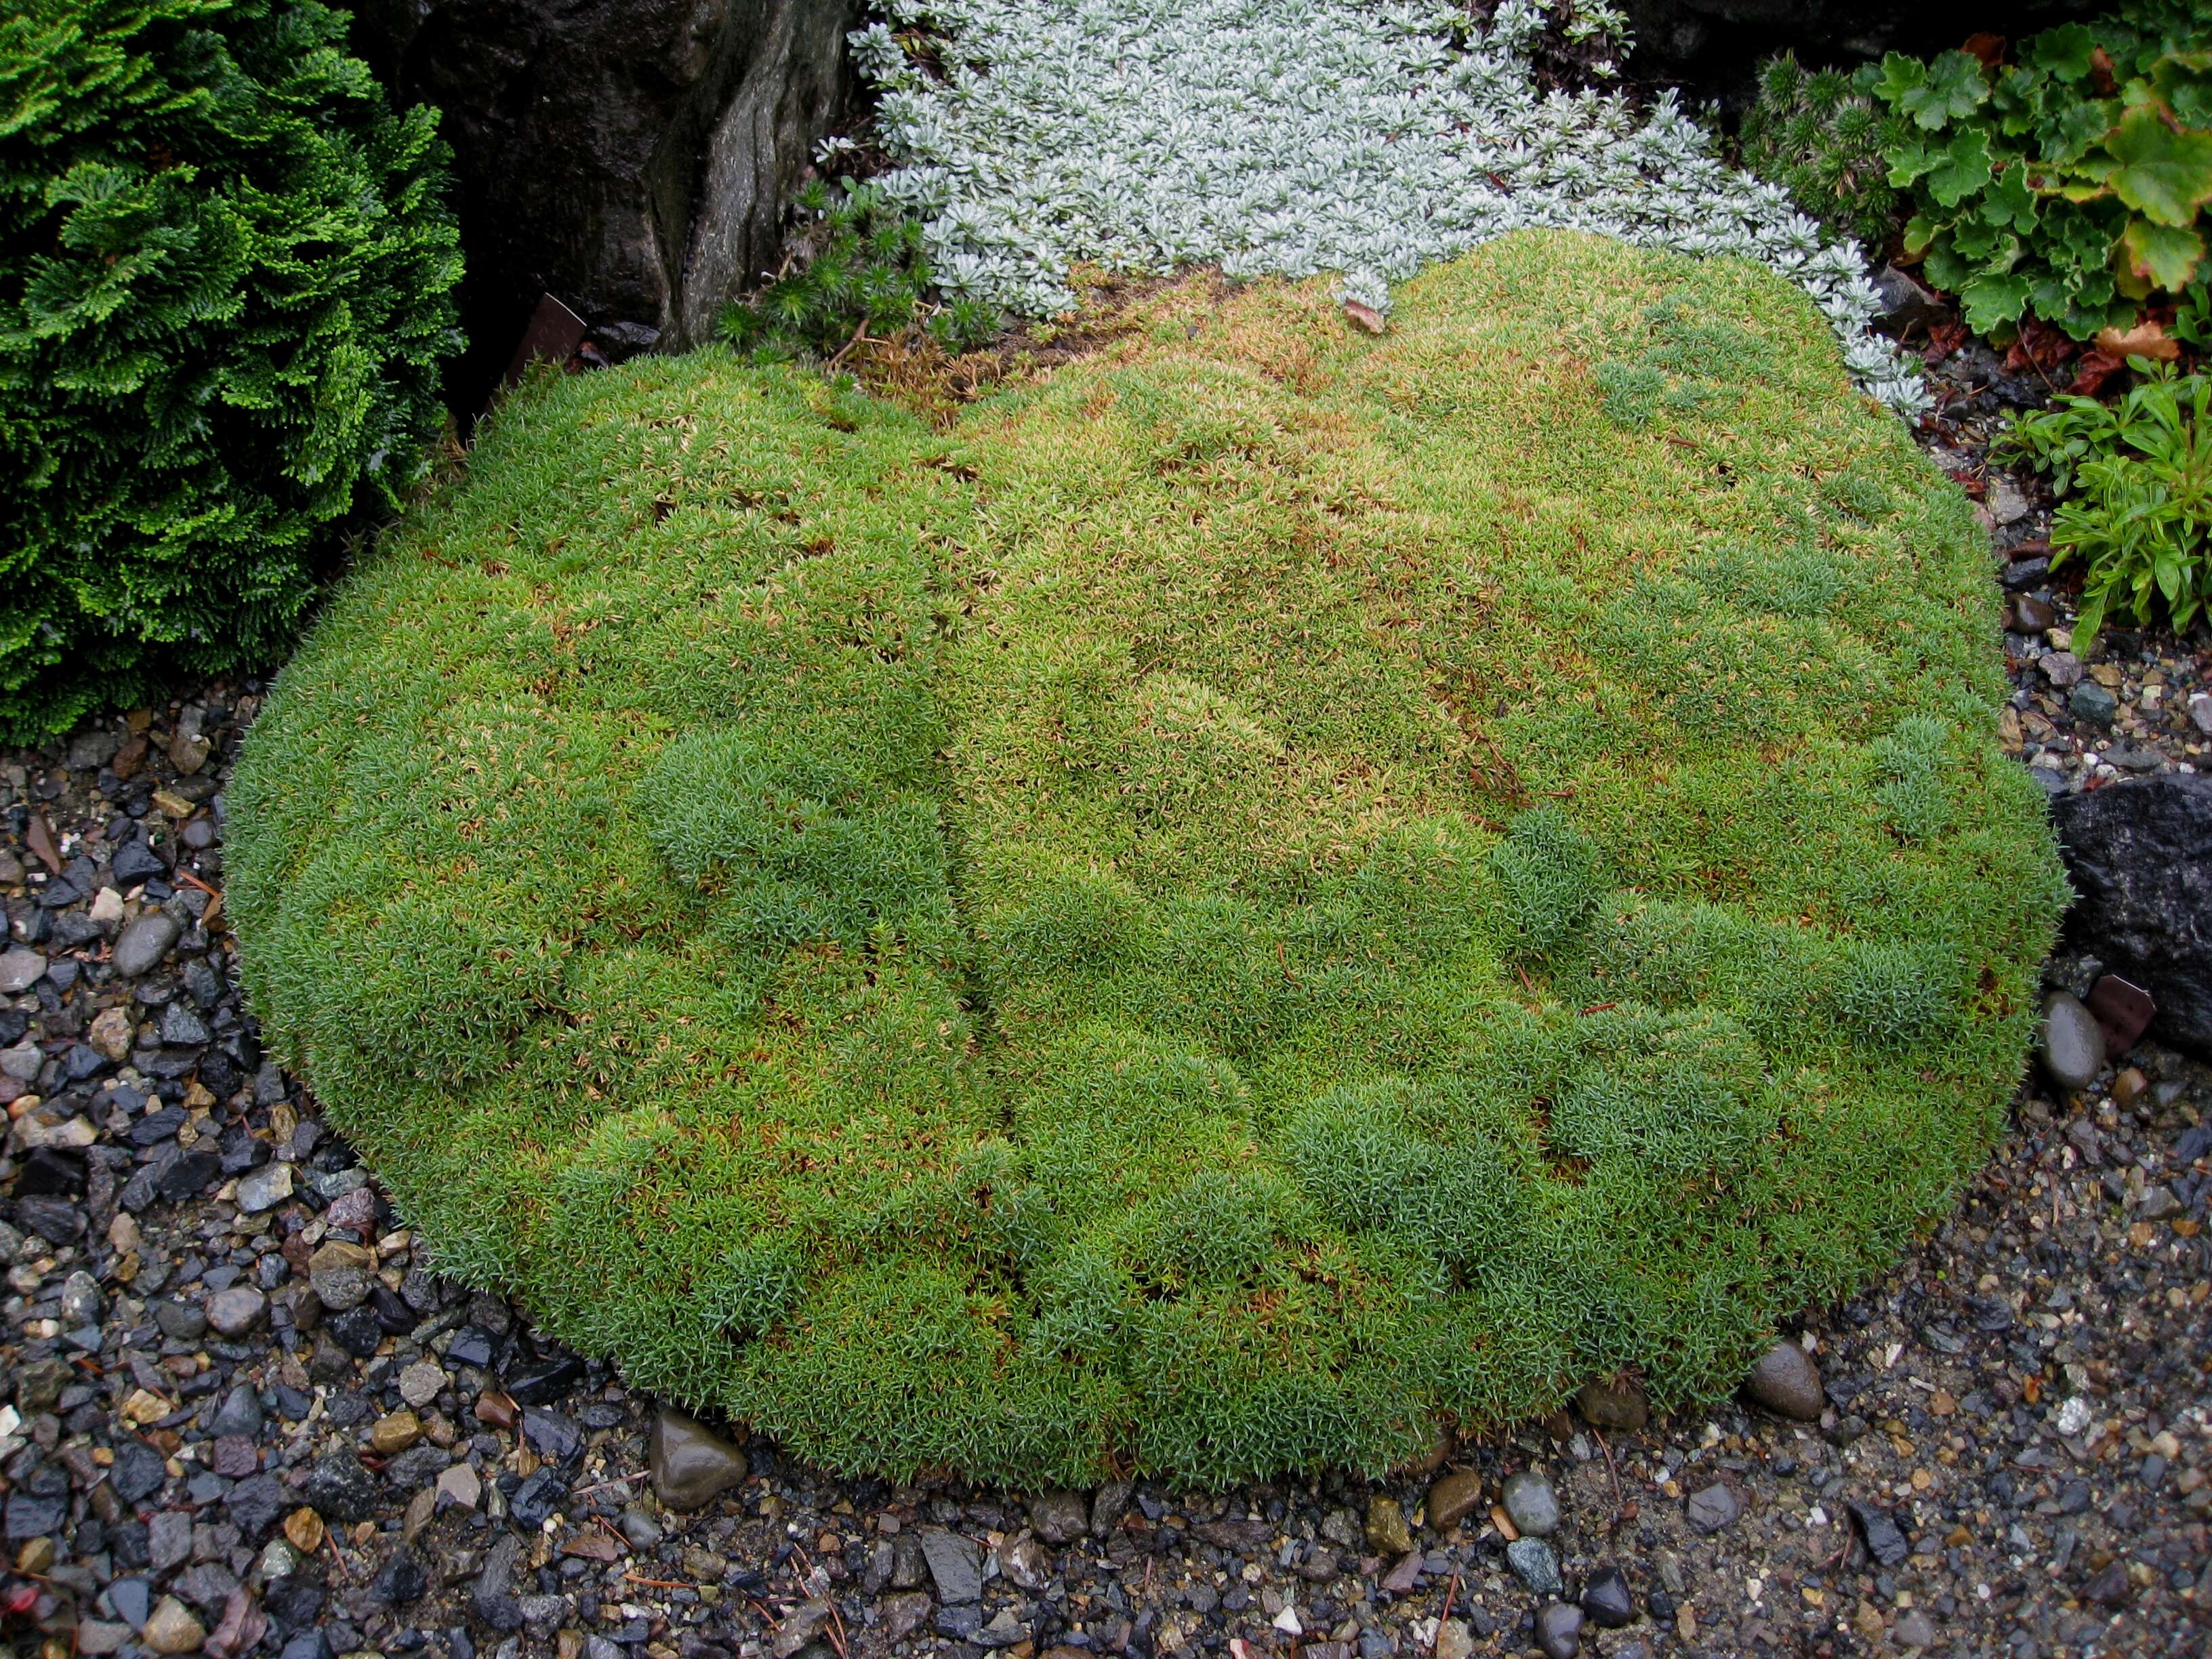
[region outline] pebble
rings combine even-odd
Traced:
[[[1591,1574],[1586,1582],[1579,1603],[1590,1621],[1605,1629],[1622,1628],[1633,1622],[1637,1615],[1634,1599],[1629,1583],[1617,1566],[1605,1565]]]
[[[343,1241],[331,1240],[316,1249],[310,1261],[310,1283],[319,1301],[326,1310],[343,1311],[355,1308],[368,1298],[374,1282],[370,1269],[374,1259],[365,1248]]]
[[[1448,1531],[1480,1507],[1482,1486],[1480,1477],[1473,1471],[1457,1470],[1444,1474],[1431,1487],[1425,1506],[1428,1525],[1440,1532]]]
[[[1412,1534],[1404,1513],[1395,1499],[1382,1493],[1370,1498],[1365,1514],[1364,1535],[1370,1549],[1376,1554],[1395,1558],[1403,1555],[1413,1549]]]
[[[293,1167],[289,1162],[271,1161],[242,1176],[237,1184],[235,1200],[240,1209],[246,1214],[258,1214],[276,1207],[292,1197],[295,1189]]]
[[[463,1508],[475,1510],[481,1501],[482,1486],[480,1478],[467,1462],[458,1462],[452,1465],[437,1478],[435,1490],[440,1498]]]
[[[42,953],[27,947],[13,947],[0,954],[0,994],[15,994],[27,990],[47,973],[47,959]]]
[[[1559,1528],[1561,1517],[1558,1499],[1550,1483],[1540,1472],[1528,1469],[1509,1477],[1504,1484],[1501,1501],[1516,1529],[1525,1537],[1547,1537]]]
[[[390,1457],[407,1449],[421,1439],[423,1431],[422,1423],[413,1410],[401,1410],[380,1418],[371,1428],[369,1438],[372,1448],[381,1456]]]
[[[1089,1526],[1089,1504],[1081,1493],[1060,1488],[1039,1494],[1030,1503],[1029,1512],[1031,1528],[1048,1543],[1059,1547],[1073,1543],[1085,1536]]]
[[[1510,1569],[1529,1590],[1540,1595],[1553,1596],[1561,1593],[1563,1588],[1558,1559],[1551,1546],[1542,1539],[1524,1537],[1508,1544],[1505,1551]]]
[[[1627,1431],[1642,1431],[1649,1421],[1649,1405],[1643,1390],[1632,1378],[1625,1376],[1584,1384],[1576,1395],[1577,1408],[1586,1422],[1601,1429]]]
[[[687,1414],[665,1406],[656,1413],[649,1448],[649,1464],[654,1494],[665,1507],[680,1511],[697,1510],[747,1478],[748,1462],[743,1451]]]
[[[1826,1405],[1826,1396],[1819,1371],[1802,1347],[1796,1342],[1785,1339],[1777,1341],[1757,1362],[1744,1385],[1743,1393],[1752,1402],[1782,1417],[1802,1421],[1818,1421]]]
[[[2110,726],[2117,713],[2119,702],[2112,692],[2093,681],[2084,679],[2072,687],[2068,695],[2068,707],[2077,718],[2098,726]]]
[[[157,1654],[184,1655],[199,1651],[208,1635],[204,1626],[174,1596],[165,1595],[151,1612],[140,1634],[148,1647]]]
[[[2078,997],[2061,990],[2045,999],[2039,1049],[2045,1071],[2060,1089],[2069,1093],[2086,1089],[2104,1069],[2106,1059],[2105,1041],[2099,1023]]]
[[[939,1527],[923,1531],[921,1540],[922,1552],[940,1601],[948,1604],[970,1603],[981,1600],[982,1551],[974,1540]]]
[[[1910,1545],[1903,1532],[1887,1512],[1873,1505],[1854,1500],[1846,1504],[1850,1513],[1856,1522],[1869,1553],[1881,1566],[1893,1567],[1902,1564],[1910,1553]]]
[[[1584,1616],[1580,1608],[1568,1602],[1554,1602],[1542,1608],[1536,1616],[1535,1631],[1538,1646],[1547,1659],[1574,1659],[1578,1650],[1580,1633]]]
[[[1687,1500],[1685,1512],[1689,1523],[1698,1532],[1708,1534],[1717,1532],[1731,1525],[1741,1514],[1741,1502],[1733,1489],[1723,1484],[1715,1483],[1692,1493]]]
[[[208,1325],[219,1334],[229,1339],[244,1335],[261,1322],[266,1309],[266,1299],[260,1291],[249,1286],[235,1285],[217,1293],[208,1300],[206,1313]]]
[[[2085,668],[2080,659],[2069,651],[2051,651],[2045,653],[2039,661],[2039,669],[2051,685],[2063,690],[2076,686],[2083,681]]]
[[[181,927],[175,918],[161,908],[147,911],[124,926],[112,949],[110,965],[116,975],[126,979],[138,979],[161,963],[181,935]]]
[[[402,1369],[397,1383],[401,1395],[409,1407],[420,1410],[431,1405],[448,1384],[449,1379],[445,1370],[433,1360],[416,1360]]]

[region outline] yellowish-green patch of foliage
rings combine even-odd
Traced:
[[[1346,329],[1325,283],[1158,296],[1146,325],[1095,357],[975,406],[949,434],[851,390],[712,352],[532,386],[505,408],[470,470],[357,575],[276,690],[234,786],[233,895],[258,1013],[454,1272],[516,1291],[551,1332],[624,1360],[635,1385],[729,1410],[823,1463],[1042,1481],[1139,1468],[1212,1482],[1325,1463],[1379,1468],[1459,1425],[1521,1418],[1597,1375],[1634,1370],[1662,1408],[1731,1387],[1776,1319],[1861,1282],[1980,1158],[2019,1072],[2062,885],[2034,785],[1995,748],[1996,600],[1969,505],[1847,381],[1831,335],[1802,293],[1755,268],[1530,234],[1412,282],[1382,339]]]

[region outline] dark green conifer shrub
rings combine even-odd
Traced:
[[[1786,50],[1760,66],[1756,99],[1743,117],[1739,136],[1741,160],[1747,171],[1783,186],[1801,208],[1833,234],[1853,238],[1878,253],[1893,226],[1899,196],[1888,179],[1888,151],[1902,144],[1909,135],[1908,122],[1875,98],[1872,65],[1853,74],[1836,70],[1808,70]]]
[[[10,742],[65,726],[94,702],[142,697],[165,672],[218,672],[268,661],[284,647],[312,596],[333,526],[359,506],[393,508],[424,473],[423,447],[440,425],[439,362],[459,345],[450,293],[460,272],[455,226],[442,198],[444,150],[427,108],[393,116],[365,64],[344,54],[345,15],[313,0],[17,0],[0,25],[0,459],[9,482],[0,499],[0,731]]]
[[[1771,272],[1556,234],[1510,237],[1406,285],[1384,337],[1347,330],[1331,283],[1166,290],[1115,345],[967,410],[951,434],[812,374],[713,350],[530,387],[501,412],[469,469],[360,570],[276,685],[231,787],[230,883],[255,1008],[451,1273],[517,1290],[547,1330],[623,1360],[634,1385],[723,1408],[831,1466],[945,1467],[1027,1485],[1136,1468],[1213,1482],[1331,1462],[1376,1470],[1432,1444],[1439,1419],[1477,1428],[1551,1408],[1589,1378],[1634,1370],[1662,1409],[1733,1389],[1780,1316],[1862,1283],[1979,1160],[2020,1074],[2063,884],[2035,784],[1996,750],[1998,599],[1970,503],[1850,381],[1808,298]],[[1662,392],[1617,412],[1599,368],[1648,368]]]

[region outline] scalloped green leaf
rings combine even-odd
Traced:
[[[1960,288],[1959,295],[1965,320],[1976,333],[1986,334],[2007,325],[2017,322],[2027,305],[2032,288],[2031,278],[2021,272],[1979,275]]]
[[[2174,131],[2156,110],[2140,106],[2124,116],[2106,146],[2113,161],[2106,180],[2123,202],[2161,224],[2178,228],[2191,225],[2201,207],[2212,200],[2212,131]]]
[[[1929,191],[1941,206],[1955,207],[1989,185],[1994,173],[1987,133],[1976,127],[1956,133],[1936,156],[1926,176]]]
[[[2078,80],[2088,77],[2098,41],[2094,33],[2086,24],[2074,22],[2044,30],[2023,44],[2021,52],[2021,61],[2056,76]]]
[[[2136,276],[2167,292],[2179,289],[2192,278],[2205,253],[2205,243],[2195,229],[2160,224],[2143,219],[2131,220],[2120,239],[2120,251]]]
[[[1973,114],[1990,97],[1990,86],[1980,62],[1966,52],[1954,51],[1940,54],[1926,65],[1922,83],[1904,88],[1894,100],[1898,107],[1923,128],[1933,131]]]

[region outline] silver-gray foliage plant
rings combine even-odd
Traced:
[[[1858,247],[1829,243],[1778,187],[1726,167],[1669,94],[1641,116],[1617,94],[1540,92],[1528,56],[1547,9],[1530,0],[1504,0],[1486,31],[1443,0],[878,0],[878,18],[852,36],[859,65],[880,87],[883,140],[901,165],[878,182],[925,219],[927,247],[942,285],[1023,315],[1053,316],[1075,303],[1066,276],[1078,261],[1126,272],[1214,262],[1235,277],[1343,273],[1345,297],[1387,311],[1389,283],[1496,236],[1526,227],[1574,228],[1691,254],[1740,253],[1802,284],[1837,331],[1848,368],[1870,395],[1908,415],[1929,406],[1909,362],[1870,328],[1879,304]],[[1622,42],[1620,15],[1610,6],[1565,0],[1569,31]],[[942,75],[926,71],[895,33],[921,27],[941,43]]]

